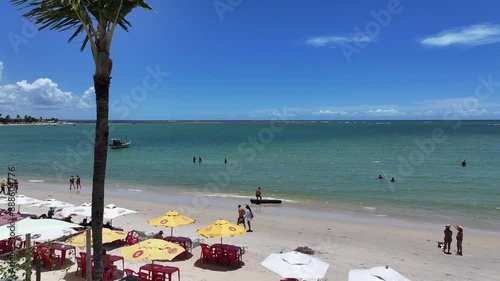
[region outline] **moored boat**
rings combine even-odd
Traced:
[[[124,141],[118,138],[113,138],[115,139],[111,139],[111,142],[109,146],[113,149],[126,148],[130,146],[131,145],[131,141],[130,140],[126,140]]]

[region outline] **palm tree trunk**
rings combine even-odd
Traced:
[[[92,235],[94,259],[94,280],[103,280],[102,249],[102,234],[104,203],[104,191],[108,144],[108,136],[109,132],[108,121],[109,99],[110,73],[109,69],[104,74],[96,73],[100,72],[98,68],[94,76],[94,84],[96,96],[96,106],[97,112],[95,132],[94,157],[93,185],[92,192]],[[109,54],[100,58],[107,62],[109,58]]]

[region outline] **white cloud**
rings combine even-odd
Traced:
[[[88,89],[89,90],[84,91],[84,93],[80,99],[78,104],[77,107],[79,108],[86,109],[95,107],[95,90],[93,86]]]
[[[0,83],[2,81],[3,69],[3,63],[4,62],[0,61]]]
[[[392,108],[390,109],[383,109],[379,108],[374,110],[372,109],[365,112],[370,115],[381,116],[396,116],[404,114],[402,113],[397,110]]]
[[[499,116],[500,102],[492,100],[482,100],[471,97],[459,98],[415,101],[409,104],[368,104],[344,106],[327,106],[323,105],[319,107],[301,108],[287,108],[288,115],[286,119],[317,119],[321,120],[336,119],[342,120],[385,119],[434,119],[438,120],[461,119],[485,119]],[[258,114],[261,118],[266,119],[263,114]]]
[[[475,25],[467,26],[446,30],[439,33],[420,40],[420,44],[427,46],[444,47],[452,45],[456,45],[475,46],[495,43],[500,42],[500,25],[496,24],[484,23]]]
[[[342,117],[355,115],[355,113],[348,113],[347,111],[329,110],[318,110],[320,111],[313,112],[312,115],[317,116],[342,116]]]
[[[364,35],[360,36],[321,36],[310,38],[304,42],[308,45],[315,47],[335,47],[342,44],[349,43],[365,43],[373,41],[376,37],[362,36]]]
[[[31,83],[30,83],[25,80],[17,82],[13,84],[0,85],[0,108],[7,109],[18,109],[22,108],[29,109],[54,110],[75,109],[85,109],[93,107],[92,101],[89,96],[92,92],[93,88],[86,91],[82,97],[78,96],[70,92],[66,92],[58,88],[58,85],[49,78],[40,78]]]

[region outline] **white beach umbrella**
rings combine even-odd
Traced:
[[[29,233],[38,233],[54,229],[65,229],[70,228],[81,227],[80,225],[67,222],[59,220],[51,219],[37,219],[25,218],[25,219],[15,222],[14,225],[9,224],[0,226],[0,240],[6,239],[13,236],[10,235],[13,234],[16,236],[23,235]]]
[[[59,238],[77,233],[77,231],[71,228],[67,228],[61,229],[57,228],[55,229],[50,229],[42,231],[35,231],[31,233],[31,241],[41,242],[45,242],[57,239]],[[22,240],[24,240],[25,236],[21,236]]]
[[[0,204],[9,204],[10,202],[14,202],[15,206],[19,206],[19,211],[21,205],[31,205],[33,204],[42,202],[43,201],[34,198],[28,197],[24,195],[15,195],[13,201],[10,197],[4,198],[1,201],[0,199]]]
[[[278,274],[282,277],[286,278],[309,279],[318,279],[324,277],[329,266],[328,264],[314,257],[295,251],[284,253],[274,253],[267,257],[261,264],[263,266]]]
[[[70,216],[78,216],[91,217],[92,215],[92,208],[91,203],[84,203],[78,206],[68,207],[67,207],[58,212],[61,216],[65,217]]]
[[[15,195],[14,198],[14,200],[10,200],[9,202],[10,197],[3,198],[0,202],[0,204],[7,204],[10,202],[14,202],[16,206],[17,205],[29,205],[42,202],[43,201],[34,198],[28,197],[24,195]]]
[[[26,207],[29,208],[36,207],[55,208],[59,208],[72,207],[75,205],[73,204],[72,204],[54,199],[55,198],[52,198],[48,199],[39,203],[34,204]]]
[[[138,212],[136,211],[124,208],[118,207],[117,206],[113,204],[108,204],[110,205],[106,205],[104,209],[104,213],[103,218],[109,220],[111,220],[117,217],[124,215],[136,213]]]
[[[349,277],[348,281],[382,281],[380,280],[389,281],[412,281],[405,277],[393,269],[387,266],[385,267],[373,267],[369,269],[353,269],[349,271]]]

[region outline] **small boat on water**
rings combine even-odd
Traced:
[[[113,138],[115,139],[111,139],[111,142],[109,146],[113,149],[127,148],[128,147],[131,145],[131,141],[130,140],[126,140],[124,141],[118,138]]]
[[[256,204],[281,204],[282,202],[282,200],[276,199],[263,199],[259,200],[255,199],[250,199],[250,202]]]

